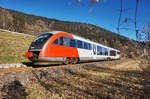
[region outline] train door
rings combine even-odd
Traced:
[[[120,57],[120,52],[118,51],[116,52],[117,58],[118,60],[121,56]]]
[[[93,58],[93,53],[91,48],[91,44],[87,42],[83,42],[83,47],[84,51],[83,49],[84,55],[84,56],[86,59],[84,60],[92,60]]]
[[[96,59],[97,55],[97,50],[96,45],[93,44],[93,59]]]
[[[84,47],[83,43],[84,45],[83,41],[79,40],[76,41],[77,44],[78,52],[80,59],[80,61],[83,61],[87,59],[86,54]]]

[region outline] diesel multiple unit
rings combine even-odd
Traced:
[[[120,57],[120,51],[116,49],[108,47],[103,45],[89,40],[79,36],[73,35],[75,34],[68,33],[61,31],[53,31],[49,32],[43,33],[36,37],[34,41],[32,43],[27,53],[26,51],[25,57],[26,57],[34,63],[58,63],[58,62],[66,64],[74,64],[78,62],[85,61],[105,60],[119,59]]]

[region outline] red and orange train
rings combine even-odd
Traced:
[[[26,57],[34,63],[36,64],[37,63],[57,63],[72,64],[76,64],[77,62],[86,61],[105,60],[120,59],[120,51],[116,49],[108,47],[103,45],[75,35],[70,33],[68,33],[61,31],[51,31],[49,32],[43,33],[36,37],[36,38],[32,43],[27,53],[26,51],[25,57]]]

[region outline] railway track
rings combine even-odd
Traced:
[[[0,69],[0,74],[5,74],[9,73],[20,72],[25,71],[23,72],[32,71],[41,70],[46,69],[59,68],[63,68],[69,66],[74,66],[79,65],[81,64],[69,65],[63,65],[55,64],[57,65],[52,65],[40,66],[28,65],[27,67],[13,68],[8,68]]]
[[[39,66],[35,65],[30,64],[32,65],[27,65],[26,67],[14,68],[8,68],[0,69],[0,74],[5,74],[9,73],[20,72],[25,71],[23,72],[32,71],[40,70],[49,69],[62,68],[64,68],[74,66],[82,66],[83,65],[95,63],[96,62],[91,62],[93,63],[85,63],[73,64],[63,65],[59,64],[53,65],[55,64],[51,65],[47,65],[41,66],[43,65]]]
[[[112,65],[118,64],[122,62],[123,61],[128,61],[126,60],[116,60],[112,61],[105,61],[91,62],[87,62],[75,64],[62,65],[60,64],[52,65],[38,66],[35,65],[35,66],[30,63],[27,63],[29,64],[25,67],[15,68],[8,68],[0,69],[0,74],[7,74],[11,73],[20,72],[25,71],[23,72],[31,71],[35,71],[49,69],[53,69],[62,68],[63,69],[64,68],[73,67],[77,66],[76,67],[82,66],[95,64],[99,65],[99,64],[103,66],[111,64]]]

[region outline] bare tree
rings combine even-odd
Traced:
[[[121,22],[123,15],[122,15],[125,10],[129,10],[128,9],[124,9],[123,6],[123,0],[120,0],[120,6],[119,13],[120,11],[118,19],[117,28],[116,28],[118,32],[119,33],[120,33],[120,29],[126,29],[128,28],[123,28],[125,27],[121,28],[119,27],[123,24]],[[134,15],[135,13],[134,18],[134,28],[136,35],[136,39],[139,40],[140,36],[139,38],[140,34],[139,36],[139,31],[137,23],[137,17],[138,9],[139,1],[141,0],[136,0],[136,5]],[[90,13],[93,9],[93,6],[95,3],[104,2],[107,0],[87,0],[90,1],[91,5],[92,5],[90,11]],[[125,18],[124,21],[126,24],[128,22],[129,18]],[[80,3],[82,0],[76,0],[76,2]]]
[[[117,29],[118,33],[120,33],[120,23],[122,16],[123,9],[122,11],[123,7],[122,9],[122,0],[120,0],[120,12],[118,20],[118,24]]]
[[[139,40],[139,36],[138,38],[139,34],[138,36],[139,32],[139,31],[137,27],[137,16],[138,8],[139,0],[136,0],[136,6],[135,11],[134,22],[136,35],[136,39]]]
[[[142,34],[143,32],[143,39],[145,42],[150,41],[150,22],[146,23],[143,25]]]

